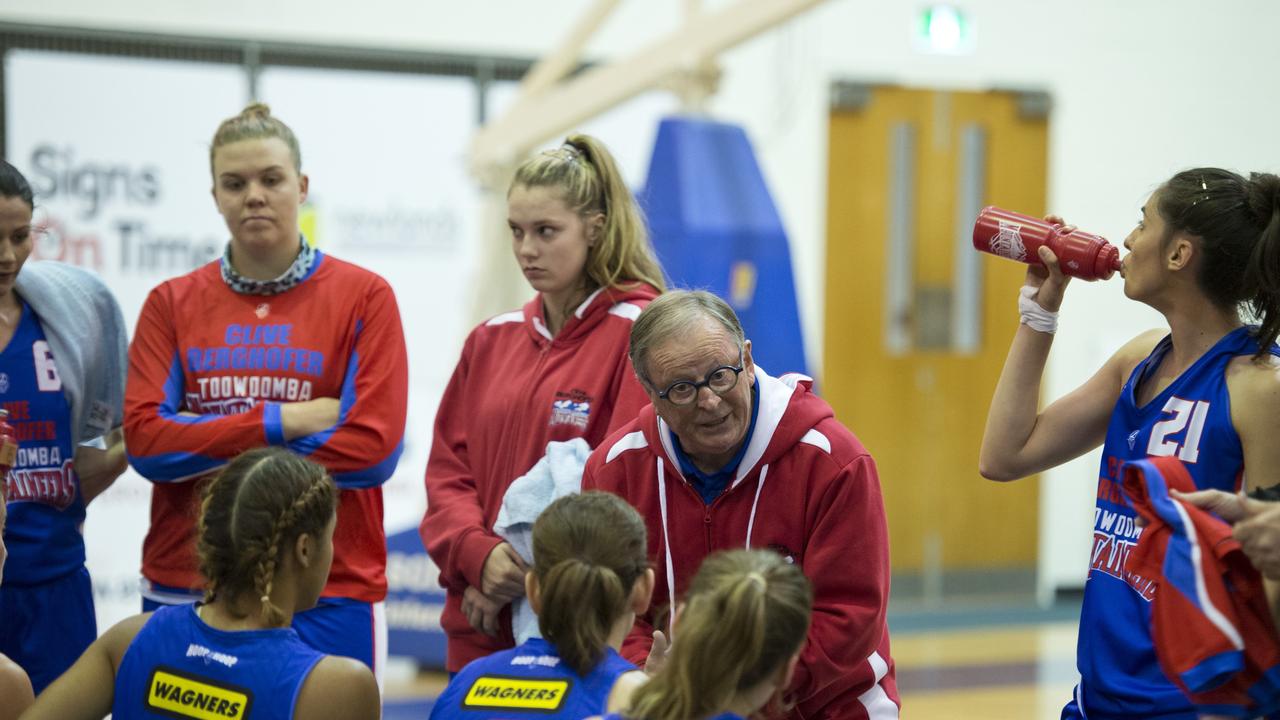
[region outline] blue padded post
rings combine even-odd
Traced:
[[[775,377],[784,372],[807,372],[788,239],[748,139],[741,126],[702,119],[672,117],[661,121],[645,186],[638,199],[646,214],[657,253],[672,287],[707,289],[728,301],[742,322],[756,361]]]

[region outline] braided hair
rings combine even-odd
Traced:
[[[281,448],[260,448],[243,453],[231,462],[204,488],[199,525],[198,552],[201,572],[207,580],[205,601],[210,603],[215,597],[234,598],[250,593],[260,599],[263,618],[270,627],[284,624],[284,613],[270,601],[273,578],[283,555],[302,534],[319,535],[335,515],[338,496],[337,488],[323,467]]]

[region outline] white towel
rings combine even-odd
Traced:
[[[565,442],[552,442],[547,445],[546,454],[524,475],[514,481],[508,488],[494,526],[495,533],[510,543],[527,564],[533,564],[532,541],[533,523],[541,512],[556,499],[580,492],[583,470],[591,449],[585,440],[578,438]],[[524,597],[513,601],[512,625],[516,643],[520,644],[532,637],[540,637],[537,619]]]

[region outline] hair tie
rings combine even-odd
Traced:
[[[581,159],[583,156],[581,149],[571,144],[566,142],[559,147],[556,152],[562,156],[567,161],[573,161]]]
[[[264,604],[269,604],[270,600],[269,595],[265,594],[261,597],[261,602]]]
[[[759,571],[751,571],[746,576],[746,578],[759,585],[763,589],[767,588],[767,580]]]

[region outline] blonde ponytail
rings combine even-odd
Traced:
[[[684,720],[707,717],[726,710],[738,693],[756,686],[778,671],[802,647],[808,628],[812,604],[812,591],[801,571],[773,552],[740,550],[717,553],[707,558],[692,582],[676,628],[678,637],[662,670],[647,684],[636,691],[626,717],[635,720]]]

